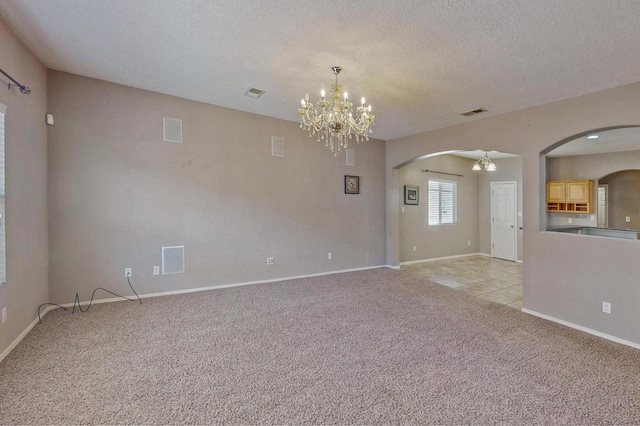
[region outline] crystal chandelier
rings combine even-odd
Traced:
[[[321,90],[321,98],[315,106],[310,102],[308,92],[302,100],[298,113],[300,117],[300,128],[309,131],[310,138],[317,133],[318,142],[324,140],[325,144],[336,157],[342,150],[347,148],[348,142],[354,135],[357,143],[363,140],[369,141],[368,133],[373,133],[370,128],[374,123],[374,116],[371,112],[371,105],[365,107],[365,98],[361,98],[361,105],[357,108],[355,118],[352,109],[352,103],[348,101],[348,94],[346,90],[341,97],[342,86],[338,84],[338,75],[342,69],[335,65],[332,69],[337,81],[331,85],[332,96],[330,100],[325,100],[325,90]]]
[[[497,170],[496,166],[488,156],[488,152],[485,152],[485,154],[484,158],[477,160],[473,167],[472,166],[472,170],[477,171],[481,170],[481,165],[483,165],[484,166],[486,171],[495,171]]]

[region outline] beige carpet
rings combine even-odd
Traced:
[[[381,269],[143,300],[143,305],[127,302],[96,305],[86,314],[52,311],[0,365],[0,423],[7,424],[530,424],[640,424],[640,352],[429,282],[401,271]]]

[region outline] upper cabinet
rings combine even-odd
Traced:
[[[546,199],[547,203],[564,203],[566,200],[566,181],[547,181]]]
[[[580,181],[566,181],[566,202],[571,203],[592,204],[593,190],[593,180],[582,180]]]
[[[557,181],[547,181],[546,188],[546,210],[550,212],[593,213],[593,180],[559,180]]]

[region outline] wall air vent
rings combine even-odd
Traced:
[[[185,273],[184,246],[162,246],[162,275],[170,274]]]
[[[183,120],[165,117],[163,119],[163,140],[169,142],[182,143],[182,121]]]
[[[463,116],[471,116],[485,112],[487,112],[487,110],[483,108],[481,108],[470,111],[460,114]]]
[[[254,88],[249,88],[245,93],[245,95],[251,97],[256,98],[260,98],[265,92],[266,91]]]
[[[346,165],[349,166],[356,166],[355,150],[356,149],[346,149]]]

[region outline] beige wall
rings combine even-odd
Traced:
[[[36,317],[37,306],[47,301],[48,293],[47,182],[47,130],[44,121],[46,112],[47,84],[46,69],[13,34],[4,23],[0,20],[0,67],[22,84],[31,88],[31,94],[25,95],[15,88],[7,90],[7,79],[0,75],[0,103],[7,106],[5,127],[6,199],[7,284],[0,286],[0,307],[7,307],[7,322],[0,324],[0,354],[29,326]]]
[[[640,108],[640,82],[575,98],[484,119],[478,119],[465,124],[390,141],[386,145],[387,225],[387,264],[398,265],[400,257],[400,205],[398,201],[402,194],[398,168],[415,158],[433,153],[458,149],[467,150],[472,149],[497,150],[521,155],[523,162],[523,213],[524,307],[529,310],[624,339],[640,343],[640,310],[636,309],[640,302],[637,267],[640,262],[640,244],[636,241],[598,238],[543,231],[546,226],[546,213],[544,209],[546,166],[541,160],[541,152],[560,141],[592,131],[610,127],[640,124],[637,112]],[[601,301],[612,302],[612,314],[608,315],[601,312]]]
[[[420,186],[420,196],[419,205],[404,205],[404,198],[396,200],[400,203],[400,261],[405,262],[467,254],[478,253],[478,175],[470,170],[475,161],[469,159],[450,155],[441,155],[410,163],[400,169],[400,186],[411,185]],[[428,226],[428,182],[429,178],[457,181],[457,223],[450,225]],[[463,177],[423,172],[424,169],[462,175]]]
[[[49,131],[50,296],[54,302],[71,302],[77,290],[84,301],[95,287],[101,286],[129,294],[123,268],[133,267],[133,283],[140,294],[246,282],[356,268],[385,265],[384,143],[374,139],[356,147],[356,166],[346,166],[344,154],[337,158],[294,123],[232,110],[55,71],[49,71],[49,107],[57,122]],[[152,276],[152,266],[160,265],[162,245],[185,245],[186,274]],[[183,120],[183,143],[163,142],[162,116]],[[344,195],[344,175],[360,175],[360,195]],[[285,158],[271,156],[271,136],[285,138]],[[266,257],[275,257],[275,266],[266,266]],[[326,259],[331,251],[333,260]]]

